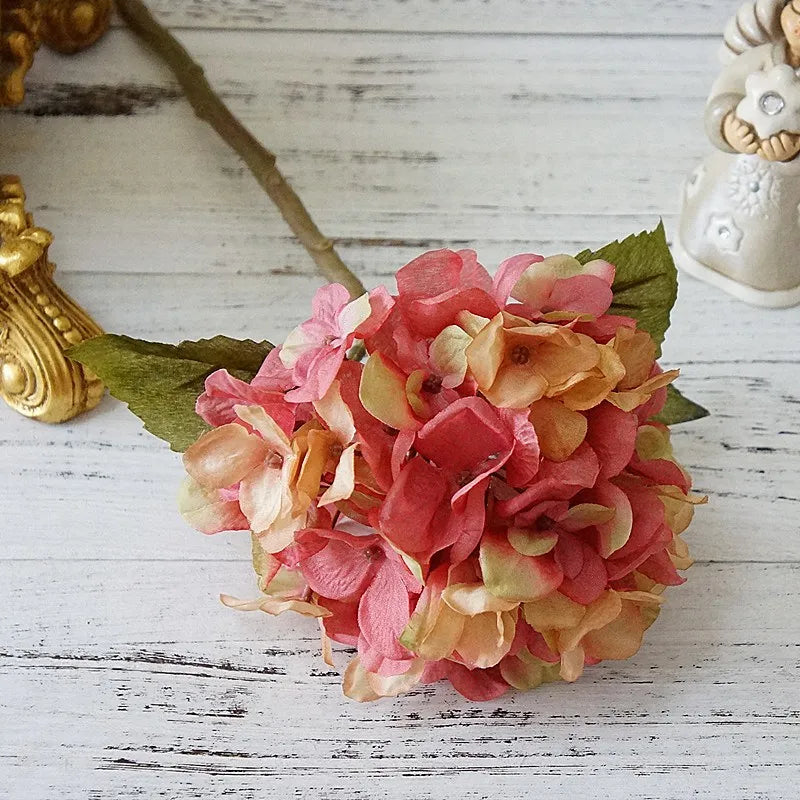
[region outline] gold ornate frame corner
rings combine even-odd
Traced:
[[[105,389],[99,379],[83,367],[67,358],[65,350],[75,344],[101,334],[102,330],[53,280],[54,265],[48,259],[48,249],[53,239],[51,232],[34,226],[32,216],[26,212],[24,191],[18,176],[0,175],[0,397],[21,414],[45,422],[56,423],[63,422],[97,405]]]

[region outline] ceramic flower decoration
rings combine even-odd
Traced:
[[[288,610],[318,620],[324,659],[333,665],[331,641],[356,650],[344,672],[344,693],[362,701],[397,695],[421,684],[446,679],[465,697],[482,701],[556,680],[575,681],[588,666],[634,655],[659,612],[665,587],[679,585],[691,560],[682,537],[701,498],[691,493],[691,479],[674,457],[667,423],[705,413],[670,387],[678,371],[664,371],[656,362],[677,287],[662,229],[578,257],[523,254],[506,260],[491,277],[472,250],[427,252],[398,271],[396,294],[380,288],[353,300],[341,285],[318,290],[310,319],[291,332],[281,347],[218,338],[174,347],[103,336],[74,350],[155,431],[183,452],[187,476],[179,501],[186,520],[202,533],[250,531],[260,594],[252,599],[221,598],[231,608],[277,615]],[[362,345],[365,358],[347,358]]]
[[[740,101],[736,112],[739,118],[753,125],[759,137],[766,139],[783,131],[800,132],[800,79],[793,68],[787,64],[780,64],[765,72],[754,72],[745,80],[746,96]]]

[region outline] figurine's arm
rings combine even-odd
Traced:
[[[714,146],[726,152],[754,154],[758,149],[758,139],[752,126],[737,118],[735,112],[738,105],[745,95],[745,85],[747,77],[752,73],[763,70],[769,63],[772,45],[766,45],[747,51],[738,57],[734,62],[724,69],[714,84],[705,111],[705,124],[707,135]]]

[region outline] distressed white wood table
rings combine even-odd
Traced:
[[[467,703],[443,684],[397,700],[362,707],[341,697],[338,675],[320,662],[316,626],[298,618],[237,614],[220,606],[217,594],[253,592],[247,537],[204,537],[187,529],[174,509],[180,462],[113,399],[74,423],[47,428],[0,408],[0,798],[166,798],[461,799],[541,797],[776,800],[800,797],[800,364],[800,311],[758,312],[684,277],[664,360],[683,369],[682,386],[715,415],[677,431],[676,449],[712,502],[699,512],[689,537],[697,562],[634,660],[592,668],[576,686],[558,685],[484,705]],[[419,251],[440,246],[475,246],[487,265],[519,251],[574,252],[665,220],[672,227],[683,175],[708,151],[700,119],[723,23],[734,1],[473,0],[161,0],[152,4],[194,53],[234,110],[269,145],[325,231],[337,237],[345,258],[374,286]],[[169,342],[212,334],[278,339],[304,316],[317,280],[306,257],[237,159],[193,116],[164,70],[119,26],[93,51],[68,59],[41,52],[22,109],[0,115],[0,170],[22,174],[37,221],[55,232],[60,279],[108,330]]]

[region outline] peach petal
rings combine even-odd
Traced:
[[[222,489],[236,484],[249,472],[265,460],[269,453],[268,447],[259,437],[249,434],[243,426],[233,423],[213,430],[205,434],[184,453],[183,459],[187,472],[201,485],[208,488]]]
[[[589,423],[583,414],[566,408],[564,404],[555,399],[543,398],[531,405],[529,418],[535,429],[542,455],[549,460],[557,462],[566,461],[586,438]]]
[[[253,406],[235,405],[234,410],[238,418],[250,425],[261,437],[264,442],[275,452],[282,456],[286,456],[292,452],[289,440],[282,428],[266,413],[265,409],[259,406]]]
[[[482,390],[490,389],[495,380],[503,360],[505,344],[503,330],[503,314],[498,314],[490,320],[488,324],[483,327],[466,349],[466,354],[470,372]]]
[[[471,668],[485,669],[497,665],[510,650],[516,630],[516,612],[488,612],[465,618],[464,628],[456,649],[465,664]]]
[[[578,680],[583,673],[585,661],[585,654],[582,647],[576,646],[575,648],[562,654],[559,674],[562,679],[567,682],[574,682]]]
[[[586,607],[571,600],[560,593],[554,592],[536,601],[523,604],[523,612],[526,622],[535,630],[540,632],[544,631],[573,628],[577,626],[583,618],[586,611]]]

